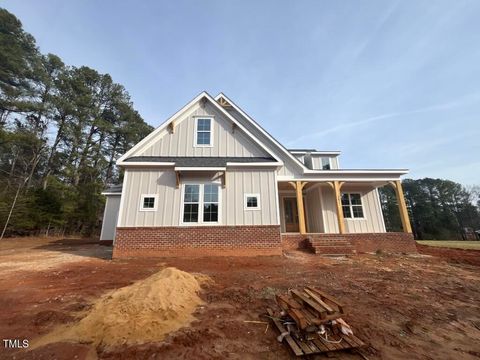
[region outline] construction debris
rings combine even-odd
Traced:
[[[350,349],[357,349],[366,345],[354,335],[351,328],[342,318],[346,313],[345,306],[335,298],[313,287],[306,287],[303,291],[295,290],[289,290],[288,294],[276,295],[276,300],[281,310],[278,315],[271,309],[267,309],[268,314],[280,335],[276,338],[280,342],[285,342],[296,356],[312,355]]]

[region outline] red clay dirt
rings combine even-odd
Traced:
[[[370,359],[478,359],[480,355],[480,267],[471,264],[468,256],[463,263],[456,252],[454,259],[419,254],[414,256],[381,254],[359,255],[341,259],[329,259],[297,251],[288,252],[283,256],[239,258],[183,258],[110,260],[111,248],[92,241],[30,238],[7,240],[0,244],[0,337],[32,340],[62,324],[73,323],[84,316],[94,301],[107,291],[128,285],[168,266],[174,266],[184,271],[204,273],[216,282],[207,286],[201,295],[207,304],[197,309],[195,315],[197,320],[189,326],[169,335],[163,342],[106,349],[85,344],[55,343],[34,350],[16,349],[0,349],[0,359],[147,359],[287,359],[292,357],[285,346],[276,341],[276,333],[270,325],[267,331],[264,324],[249,323],[244,320],[267,320],[260,317],[267,306],[275,307],[274,294],[310,285],[320,288],[343,301],[349,308],[345,319],[352,327],[356,335],[369,345],[363,352]],[[337,355],[337,359],[362,359],[358,354],[342,353]]]

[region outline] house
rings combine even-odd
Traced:
[[[101,240],[114,240],[114,257],[168,255],[278,255],[286,248],[310,247],[318,253],[339,254],[380,250],[402,252],[416,252],[400,179],[406,173],[406,169],[341,169],[338,151],[318,151],[314,149],[287,149],[223,93],[214,98],[206,92],[202,92],[155,130],[118,159],[117,163],[124,171],[123,185],[113,187],[105,191],[106,203]],[[386,232],[378,191],[381,186],[393,186],[397,194],[399,209],[404,231],[396,233]]]

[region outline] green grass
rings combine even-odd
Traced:
[[[452,248],[467,249],[480,250],[480,241],[458,241],[440,240],[434,241],[436,240],[420,240],[422,241],[417,241],[418,244],[431,246],[438,247],[445,247]]]

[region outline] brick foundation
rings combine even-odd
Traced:
[[[307,238],[312,237],[319,239],[331,240],[344,239],[349,241],[353,247],[354,251],[358,253],[375,252],[379,250],[392,253],[417,253],[416,245],[412,234],[401,232],[390,232],[386,233],[376,233],[324,234],[325,233],[303,235],[297,234],[282,234],[282,247],[284,250],[293,249],[303,249],[308,248]]]
[[[307,247],[307,242],[309,235],[302,235],[297,233],[287,234],[283,233],[282,235],[281,233],[282,244],[282,248],[283,250],[287,250],[306,249]]]
[[[282,251],[281,245],[280,226],[276,225],[269,226],[206,226],[184,227],[123,227],[117,228],[113,252],[113,258],[130,257],[195,256],[244,256],[267,255],[281,255]]]
[[[413,235],[414,234],[402,232],[389,232],[385,233],[368,233],[346,234],[357,252],[360,253],[371,252],[375,252],[379,250],[392,253],[417,253],[416,244]]]

